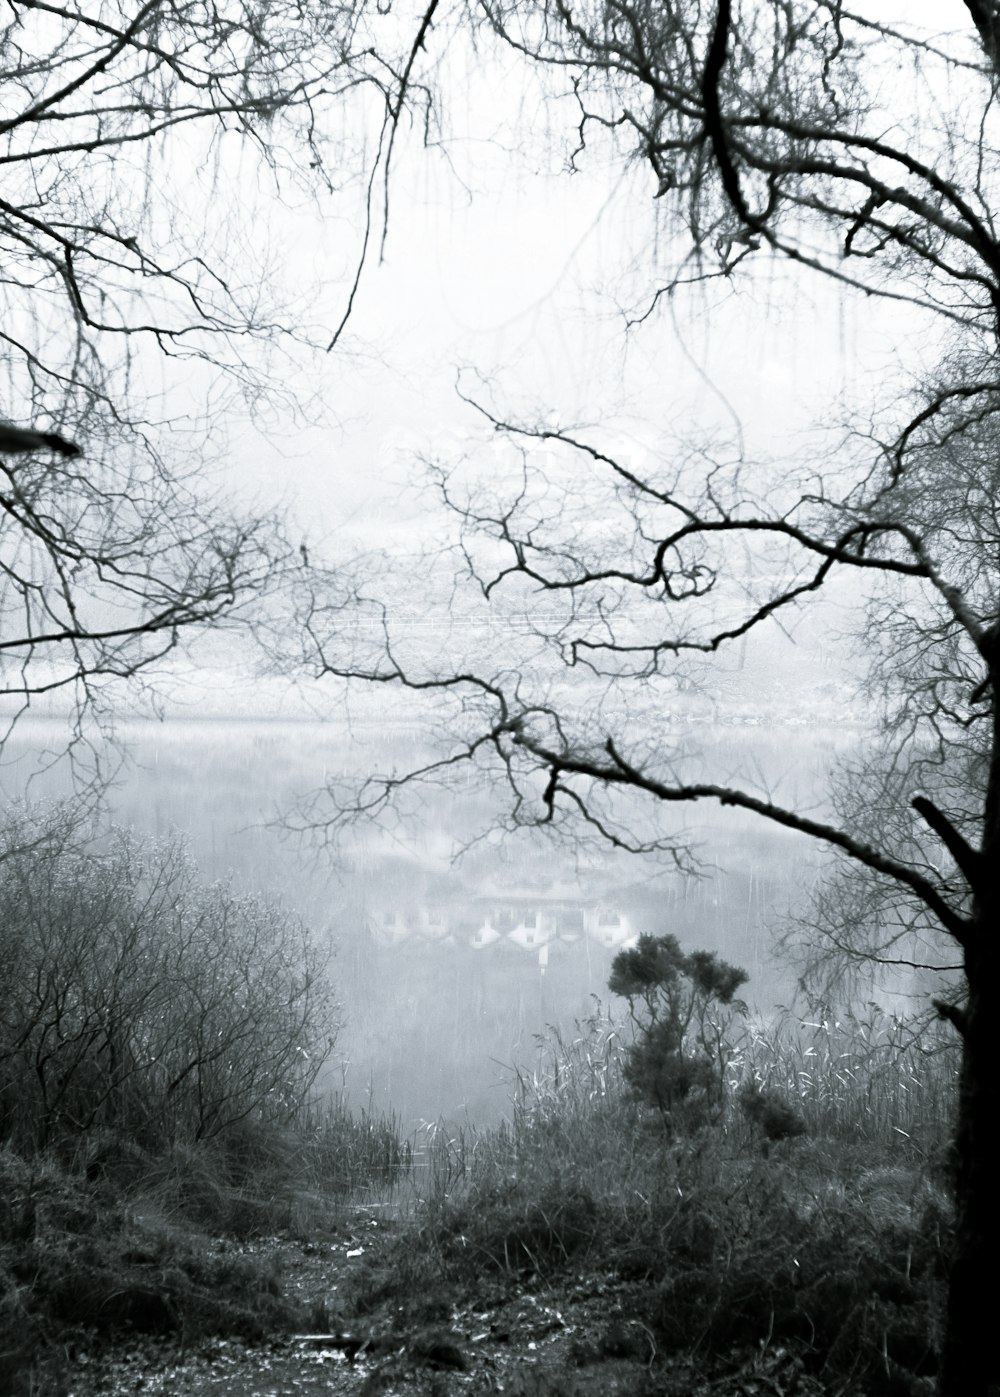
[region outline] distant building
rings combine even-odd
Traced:
[[[391,909],[384,909],[371,915],[367,919],[368,928],[372,936],[379,944],[390,947],[399,945],[411,937],[411,928],[407,925],[402,912]]]
[[[618,949],[634,944],[639,936],[633,927],[629,918],[613,907],[603,906],[598,908],[595,923],[589,930],[589,935],[598,943],[609,949]]]
[[[550,927],[539,926],[536,918],[532,917],[530,923],[522,922],[512,929],[509,933],[509,939],[527,949],[546,945],[552,938],[554,933]]]
[[[521,887],[498,887],[479,893],[460,892],[450,896],[416,891],[412,901],[404,895],[396,906],[383,908],[368,920],[373,936],[383,945],[392,947],[414,938],[433,943],[447,943],[485,949],[505,939],[529,952],[539,952],[541,965],[548,962],[548,948],[557,942],[571,946],[586,938],[610,950],[634,944],[640,934],[626,910],[615,902],[587,895],[576,883],[555,883],[545,886]]]

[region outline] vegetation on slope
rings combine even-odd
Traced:
[[[781,1362],[783,1392],[922,1393],[937,1371],[951,1227],[947,1180],[955,1052],[871,1007],[868,1017],[753,1025],[736,995],[745,975],[708,952],[685,952],[673,936],[645,937],[614,961],[610,984],[629,1004],[621,1027],[599,1006],[573,1037],[540,1040],[536,1068],[516,1070],[511,1119],[488,1133],[430,1128],[414,1149],[400,1142],[399,1123],[313,1102],[314,1071],[332,1044],[336,1022],[328,979],[302,928],[277,907],[199,883],[179,849],[117,834],[85,847],[57,816],[9,823],[0,876],[0,925],[10,977],[0,1016],[0,1379],[6,1391],[56,1392],[68,1345],[139,1332],[191,1340],[218,1333],[254,1340],[320,1325],[381,1329],[381,1352],[417,1352],[428,1325],[448,1328],[463,1305],[493,1308],[543,1290],[594,1317],[571,1349],[582,1370],[612,1360],[647,1392],[722,1392],[731,1375]],[[359,1259],[335,1308],[283,1293],[277,1249],[249,1239],[313,1238],[338,1224],[343,1202],[373,1188],[411,1223]],[[565,1385],[562,1359],[534,1376],[536,1396],[592,1390]]]
[[[438,1132],[432,1143],[417,1227],[399,1237],[396,1254],[374,1262],[354,1283],[354,1303],[361,1312],[392,1301],[411,1324],[445,1315],[457,1298],[484,1294],[493,1283],[565,1294],[587,1277],[630,1289],[631,1323],[652,1341],[643,1353],[644,1391],[737,1391],[735,1373],[751,1374],[766,1359],[793,1363],[804,1385],[775,1390],[883,1394],[928,1392],[937,1364],[950,1230],[947,1166],[955,1055],[871,1007],[868,1017],[750,1028],[733,1042],[726,1064],[725,1102],[714,1120],[679,1130],[627,1084],[632,1043],[600,1008],[570,1041],[555,1033],[540,1046],[539,1070],[517,1072],[512,1121],[487,1134]],[[613,1351],[622,1318],[609,1312],[591,1338],[601,1352]],[[539,1394],[575,1393],[574,1378],[551,1375],[536,1387]]]
[[[9,817],[0,862],[0,951],[5,969],[0,1027],[0,1390],[30,1389],[40,1363],[71,1334],[224,1332],[259,1337],[303,1320],[281,1297],[271,1256],[217,1248],[215,1240],[321,1229],[358,1180],[394,1179],[406,1160],[394,1121],[352,1115],[337,1104],[318,1111],[312,1101],[314,1077],[335,1042],[336,1010],[324,957],[301,925],[278,905],[238,895],[229,884],[203,885],[177,843],[142,843],[122,830],[85,844],[65,809]]]

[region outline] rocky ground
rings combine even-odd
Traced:
[[[738,1397],[819,1397],[826,1390],[805,1372],[799,1358],[781,1349],[735,1354],[725,1370],[704,1374],[688,1360],[665,1359],[643,1319],[642,1287],[578,1269],[546,1283],[536,1277],[485,1277],[473,1292],[424,1307],[440,1316],[419,1324],[388,1302],[360,1312],[356,1300],[344,1304],[363,1268],[370,1272],[388,1245],[392,1229],[368,1219],[320,1242],[266,1239],[242,1245],[263,1250],[278,1260],[283,1291],[317,1322],[306,1331],[262,1345],[215,1337],[186,1342],[137,1336],[101,1350],[71,1354],[62,1389],[66,1397],[123,1397],[137,1393],[181,1397],[335,1397],[345,1394],[421,1397],[504,1392],[519,1397]]]

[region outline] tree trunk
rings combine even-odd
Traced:
[[[956,1231],[949,1283],[946,1329],[939,1389],[942,1397],[1000,1397],[1000,1304],[997,1300],[997,1277],[1000,1266],[1000,1088],[996,1044],[1000,1013],[1000,701],[997,697],[1000,677],[996,663],[990,665],[994,699],[992,756],[987,782],[979,875],[974,888],[973,919],[964,955],[967,984],[967,1003],[961,1028],[963,1041],[955,1146]]]
[[[998,1260],[1000,1251],[1000,1129],[995,1043],[1000,1007],[1000,979],[983,966],[985,983],[971,973],[959,1092],[955,1169],[956,1231],[948,1292],[947,1321],[940,1384],[941,1397],[996,1397],[1000,1392],[1000,1304],[997,1299]],[[988,960],[997,961],[994,947]]]

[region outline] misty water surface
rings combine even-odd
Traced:
[[[801,837],[744,813],[705,807],[685,813],[704,871],[697,879],[627,854],[577,857],[537,838],[477,845],[455,864],[450,860],[457,824],[490,823],[489,793],[433,794],[407,828],[360,837],[345,854],[307,848],[281,830],[279,815],[333,771],[358,770],[388,756],[402,767],[417,750],[413,736],[374,729],[346,738],[331,724],[285,721],[178,719],[131,725],[126,733],[134,760],[110,798],[116,820],[159,835],[182,831],[206,879],[234,874],[240,886],[281,896],[332,942],[344,1021],[326,1084],[358,1102],[393,1108],[407,1126],[426,1119],[469,1117],[481,1125],[497,1117],[506,1106],[512,1062],[533,1063],[536,1035],[553,1023],[567,1032],[603,998],[612,957],[641,932],[673,932],[687,948],[710,948],[748,970],[747,1000],[764,1014],[794,995],[795,974],[773,956],[772,935],[789,904],[801,901],[821,864],[819,850]],[[740,726],[692,736],[724,767],[750,756],[785,799],[818,808],[829,762],[856,739],[842,729]],[[58,719],[22,725],[7,750],[6,789],[13,794],[41,748],[59,743]],[[59,784],[49,777],[34,792],[54,792]]]

